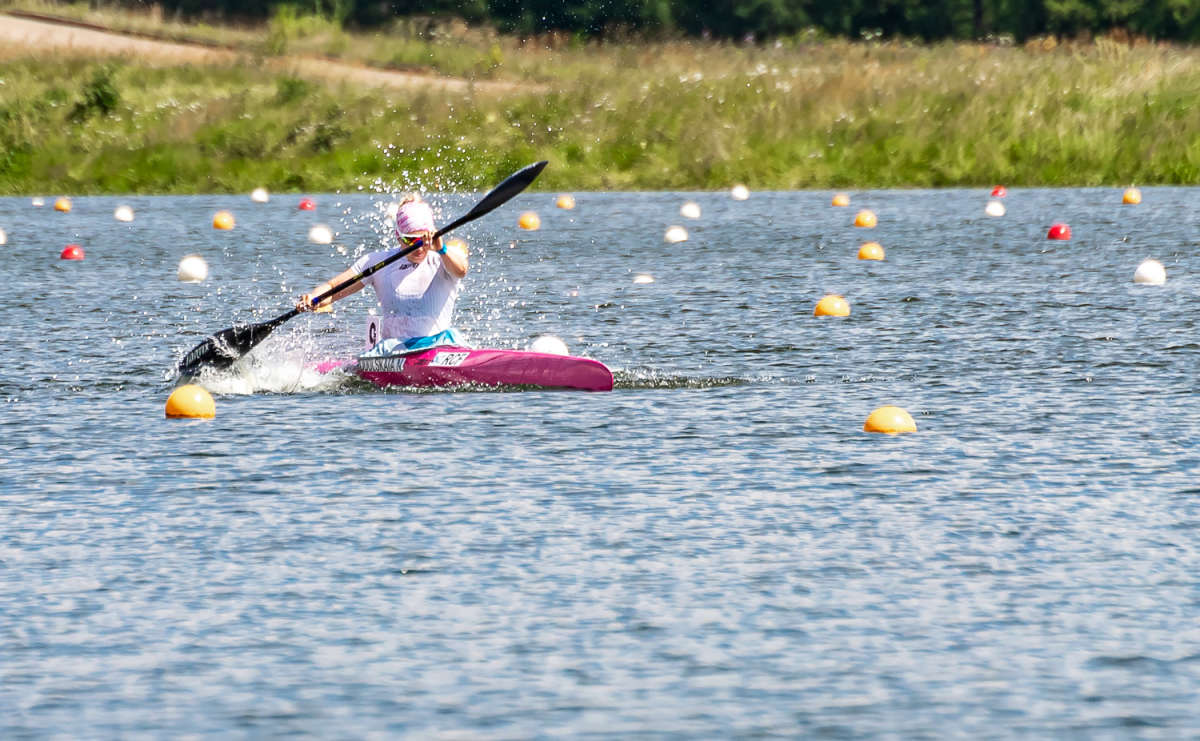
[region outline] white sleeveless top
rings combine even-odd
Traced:
[[[403,257],[361,281],[374,289],[384,313],[381,339],[396,338],[403,340],[437,334],[450,328],[456,300],[461,288],[461,279],[452,275],[443,265],[442,256],[431,250],[420,264],[415,264]],[[395,254],[399,248],[368,253],[353,263],[352,270],[359,272]]]

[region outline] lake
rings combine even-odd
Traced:
[[[66,215],[22,198],[1,198],[4,334],[0,380],[0,737],[644,738],[823,737],[1184,737],[1200,733],[1200,410],[1199,403],[1200,188],[1145,188],[1141,205],[1121,205],[1121,189],[1010,189],[1002,218],[984,214],[989,188],[851,192],[850,208],[830,207],[830,192],[674,193],[577,193],[575,210],[556,210],[554,193],[528,193],[456,233],[471,244],[472,271],[459,304],[458,325],[476,346],[523,347],[545,333],[614,369],[614,392],[380,391],[349,377],[313,373],[312,362],[360,350],[371,291],[288,323],[233,371],[203,380],[216,399],[215,420],[166,420],[174,361],[208,334],[235,322],[267,319],[387,237],[385,194],[312,194],[316,211],[297,211],[300,196],[78,197]],[[884,404],[908,409],[919,431],[897,437],[862,432],[865,417]],[[204,283],[178,282],[175,267],[186,254],[201,254],[212,272]],[[850,317],[813,317],[813,305],[828,292],[846,296]],[[470,208],[479,194],[434,197],[444,223]],[[1166,266],[1165,285],[1135,285],[1134,270],[1148,257]],[[855,259],[867,239],[885,247],[884,262]],[[337,232],[329,246],[307,240],[317,222]],[[516,228],[522,210],[541,213],[539,232]],[[851,226],[860,207],[878,214],[876,229]],[[1049,225],[1069,223],[1072,241],[1046,240]],[[211,228],[217,209],[234,213],[233,231]],[[83,262],[57,259],[68,242],[86,250]],[[689,241],[665,244],[668,226],[685,226]],[[685,200],[701,206],[701,219],[679,216]],[[121,203],[137,214],[130,224],[112,218]]]

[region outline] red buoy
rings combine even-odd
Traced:
[[[1005,197],[1007,192],[1005,187],[1002,185],[997,185],[992,189],[991,194],[992,197],[1002,198]]]
[[[85,255],[83,250],[78,244],[68,244],[61,252],[60,258],[64,260],[83,260]]]
[[[315,202],[309,198],[304,198],[299,202],[298,209],[301,210],[310,211],[315,210],[316,206]]]
[[[1069,225],[1062,223],[1055,223],[1050,228],[1047,234],[1047,239],[1056,240],[1071,240],[1071,231]]]

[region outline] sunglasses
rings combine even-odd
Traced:
[[[423,236],[415,234],[411,235],[407,234],[400,234],[399,237],[400,242],[406,247],[410,247],[410,248],[422,246],[424,242]]]

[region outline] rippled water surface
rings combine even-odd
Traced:
[[[341,270],[383,235],[381,196],[318,195],[316,212],[297,211],[298,197],[77,198],[69,215],[16,198],[0,199],[3,343],[0,391],[0,738],[257,736],[515,738],[588,735],[612,737],[1181,737],[1200,733],[1200,482],[1197,293],[1200,283],[1200,189],[1147,188],[1141,206],[1122,206],[1114,189],[1010,190],[1006,217],[986,217],[987,190],[852,192],[852,208],[831,208],[828,192],[758,193],[739,203],[722,193],[578,194],[575,211],[554,209],[554,194],[528,194],[461,231],[474,261],[458,323],[476,345],[522,347],[546,332],[615,370],[614,392],[382,392],[346,377],[315,375],[311,362],[359,349],[369,291],[343,302],[336,313],[293,319],[233,372],[204,379],[218,406],[214,421],[165,420],[173,361],[211,331],[285,312],[295,295]],[[886,403],[908,409],[920,430],[894,437],[861,432],[867,414]],[[853,313],[845,319],[812,317],[814,303],[828,291],[846,295]],[[177,262],[195,252],[212,267],[204,284],[177,282]],[[1167,266],[1165,286],[1134,285],[1134,269],[1150,256]],[[478,195],[439,198],[444,222],[467,210]],[[334,245],[309,244],[307,230],[319,221],[338,232]],[[854,259],[867,238],[887,249],[884,263]],[[518,231],[517,213],[538,209],[542,230]],[[688,227],[690,241],[668,246],[662,235],[672,223]],[[878,229],[850,226],[859,207],[877,212]],[[1053,221],[1071,224],[1072,242],[1044,239]],[[234,211],[234,231],[210,228],[218,208]],[[82,263],[57,259],[67,242],[87,250]],[[678,216],[684,200],[700,203],[701,220]],[[132,224],[112,219],[121,202],[136,210]]]

